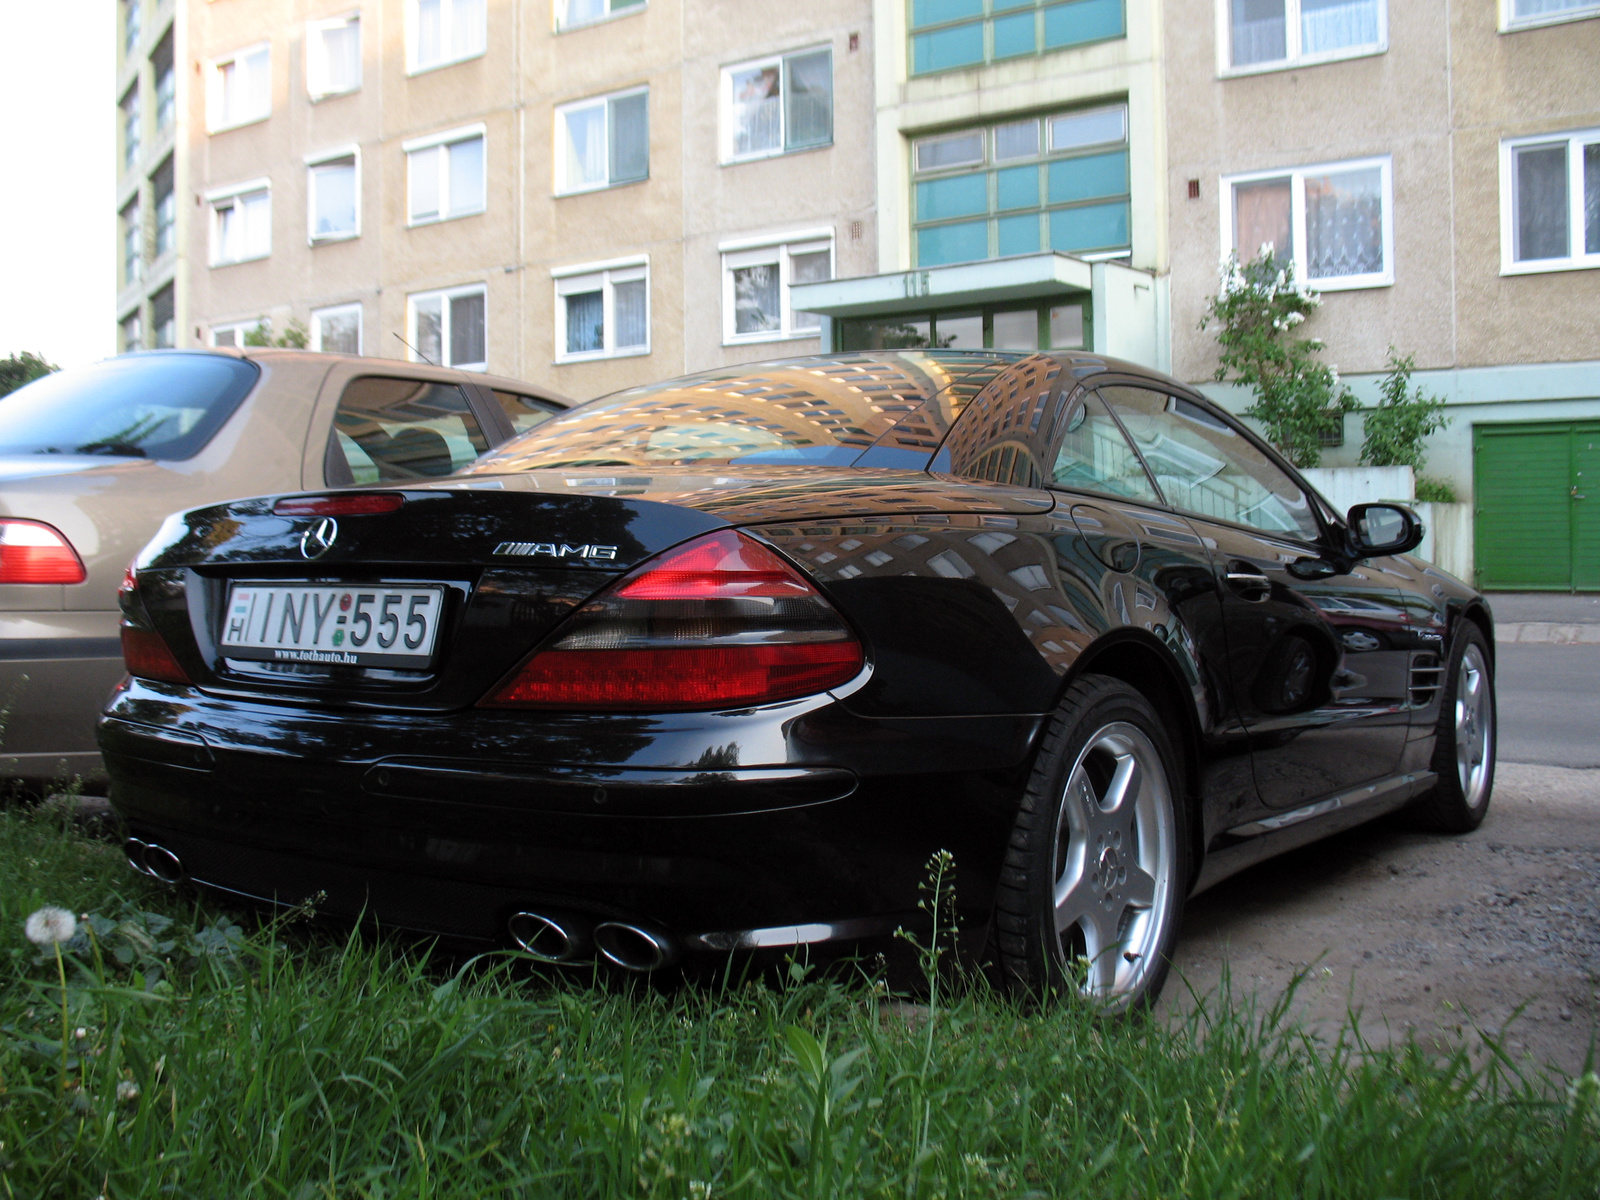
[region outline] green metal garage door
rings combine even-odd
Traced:
[[[1600,590],[1600,421],[1480,425],[1474,427],[1475,551],[1479,585],[1484,588],[1546,590]]]

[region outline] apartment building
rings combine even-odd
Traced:
[[[789,304],[790,285],[872,270],[875,242],[872,142],[873,68],[870,0],[819,0],[801,7],[765,0],[169,0],[122,0],[131,44],[123,74],[137,80],[129,121],[145,138],[152,124],[140,98],[160,86],[153,46],[165,37],[184,68],[171,88],[172,130],[127,176],[139,181],[129,224],[148,231],[168,179],[169,242],[134,239],[128,269],[144,279],[124,290],[124,345],[230,345],[303,327],[312,349],[414,358],[540,380],[579,398],[692,370],[819,348],[820,319]],[[168,326],[157,326],[157,285],[175,285]]]
[[[1451,425],[1432,439],[1427,474],[1447,480],[1472,508],[1474,572],[1485,587],[1600,588],[1600,402],[1600,55],[1600,3],[1589,0],[1167,0],[1167,77],[1173,372],[1188,381],[1208,381],[1216,366],[1214,335],[1198,328],[1206,300],[1218,289],[1218,260],[1235,249],[1248,259],[1265,242],[1294,257],[1298,275],[1323,292],[1323,305],[1308,325],[1364,403],[1372,405],[1390,346],[1417,359],[1417,383],[1446,400]],[[1357,413],[1324,463],[1353,465],[1363,437]],[[1249,397],[1215,387],[1222,402],[1243,408]]]

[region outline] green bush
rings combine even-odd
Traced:
[[[1398,356],[1392,345],[1388,351],[1387,372],[1380,386],[1379,404],[1366,413],[1364,419],[1365,436],[1360,461],[1371,466],[1411,466],[1419,475],[1426,458],[1424,444],[1430,435],[1448,426],[1450,419],[1443,414],[1444,400],[1425,393],[1420,386],[1410,387],[1410,377],[1415,368],[1414,355]],[[1424,499],[1419,478],[1418,500]],[[1433,487],[1449,487],[1434,480]]]
[[[1452,504],[1458,502],[1457,495],[1452,485],[1447,481],[1435,478],[1418,476],[1415,480],[1415,497],[1417,501]]]

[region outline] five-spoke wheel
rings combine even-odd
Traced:
[[[1433,789],[1414,803],[1412,813],[1425,827],[1450,832],[1465,832],[1477,828],[1486,815],[1492,792],[1496,757],[1496,705],[1489,643],[1477,624],[1464,620],[1455,638],[1444,674],[1432,767],[1438,779]]]

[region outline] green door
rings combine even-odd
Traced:
[[[1474,429],[1475,550],[1479,586],[1489,589],[1567,590],[1600,588],[1600,489],[1593,486],[1600,483],[1600,422],[1555,422],[1535,424],[1478,425]]]

